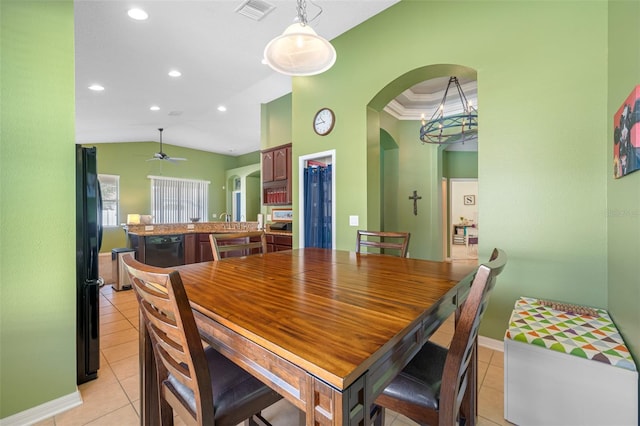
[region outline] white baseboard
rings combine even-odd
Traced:
[[[31,425],[35,423],[54,416],[82,404],[81,393],[77,390],[72,393],[18,413],[0,420],[0,426],[22,426]]]
[[[493,339],[488,337],[482,336],[478,336],[478,345],[483,347],[501,352],[504,352],[504,342],[501,340]]]

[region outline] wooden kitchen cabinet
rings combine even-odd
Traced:
[[[270,234],[266,234],[267,248],[267,252],[272,252],[292,249],[292,236],[290,235]]]
[[[289,146],[284,148],[278,149],[273,152],[273,180],[276,181],[288,180],[290,178],[291,160],[291,150]]]
[[[263,151],[262,158],[263,203],[266,205],[287,205],[291,204],[291,171],[292,167],[291,152],[291,144],[281,146]]]
[[[193,259],[193,262],[188,262],[186,254],[188,250],[185,242],[185,263],[195,263],[213,261],[213,255],[208,233],[200,233],[189,235],[189,237],[194,237],[192,241],[194,246],[192,250],[195,254],[188,259]],[[222,244],[234,244],[242,242],[241,240],[227,240],[220,243]],[[259,242],[261,238],[257,237],[251,237],[250,242]],[[222,257],[226,257],[228,253],[222,253]]]
[[[198,234],[197,248],[198,254],[198,262],[213,261],[213,255],[211,246],[209,238],[209,234]]]
[[[274,179],[274,165],[273,158],[274,152],[272,151],[262,152],[262,182],[272,182]]]
[[[214,260],[209,240],[209,234],[207,233],[184,234],[184,263],[189,264],[210,261]]]

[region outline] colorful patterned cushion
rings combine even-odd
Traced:
[[[583,315],[554,309],[545,305],[535,298],[521,297],[516,303],[510,319],[509,327],[504,338],[527,343],[564,353],[601,362],[636,372],[636,367],[630,353],[616,327],[606,310],[596,308],[597,316]]]

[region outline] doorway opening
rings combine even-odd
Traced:
[[[336,240],[335,231],[335,181],[334,177],[336,165],[335,150],[329,150],[299,157],[299,210],[300,214],[299,223],[299,238],[298,247],[318,247],[335,249]]]
[[[449,195],[448,199],[449,209],[449,226],[442,235],[449,235],[448,242],[449,256],[452,261],[459,260],[478,259],[479,228],[478,217],[479,198],[478,197],[478,178],[453,178],[449,180]]]

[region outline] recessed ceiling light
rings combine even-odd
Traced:
[[[158,106],[154,105],[150,107],[151,112],[152,111],[156,111],[160,110],[160,107]]]
[[[128,16],[135,20],[145,20],[148,18],[148,14],[143,10],[138,8],[133,8],[127,11],[128,15]]]
[[[98,84],[93,84],[87,88],[91,89],[89,90],[98,91],[103,91],[105,88],[102,86]]]
[[[221,105],[217,107],[217,110],[221,112],[223,112],[227,111],[227,108],[223,105]]]
[[[173,70],[169,71],[168,75],[172,77],[179,77],[183,74],[180,71],[176,70]]]

